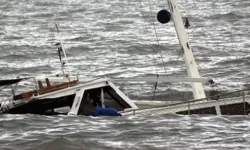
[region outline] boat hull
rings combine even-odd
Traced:
[[[141,109],[137,110],[129,111],[125,111],[121,114],[125,116],[128,115],[150,115],[171,114],[180,114],[184,115],[201,114],[222,115],[248,115],[250,112],[250,96],[242,96],[244,97],[240,97],[226,98],[217,100],[205,99],[207,100],[187,101],[179,103],[164,105]]]

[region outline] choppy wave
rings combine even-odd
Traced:
[[[235,12],[227,12],[229,13],[222,14],[218,14],[212,15],[206,18],[209,19],[216,19],[217,21],[218,18],[222,18],[222,19],[227,21],[234,20],[236,21],[246,17],[244,14],[240,15],[242,14],[238,14]]]
[[[60,27],[62,38],[65,43],[72,71],[81,74],[86,75],[120,77],[129,77],[144,76],[152,72],[165,73],[165,68],[168,75],[185,75],[184,59],[180,56],[180,48],[171,23],[163,26],[156,23],[155,16],[158,10],[162,9],[162,4],[152,1],[151,15],[150,8],[146,2],[142,3],[142,11],[138,1],[110,2],[98,1],[81,2],[83,1],[64,1],[58,5],[58,3],[45,0],[43,1],[21,2],[17,5],[11,5],[3,14],[0,20],[3,24],[0,44],[2,48],[1,65],[7,67],[1,70],[2,77],[6,77],[10,75],[14,76],[22,72],[26,72],[29,76],[34,72],[44,74],[44,69],[48,66],[46,74],[50,73],[55,74],[54,70],[58,70],[59,66],[55,64],[58,60],[53,45],[59,41],[54,30],[54,24],[56,20],[60,23]],[[237,0],[218,2],[207,2],[203,1],[191,2],[183,0],[185,6],[181,3],[180,7],[184,15],[189,17],[191,25],[189,32],[192,46],[197,59],[202,76],[214,78],[214,80],[224,80],[233,81],[235,75],[235,71],[240,72],[246,69],[247,59],[240,59],[246,54],[247,48],[246,43],[248,36],[242,36],[245,31],[247,33],[248,14],[245,7],[249,3],[245,1],[243,5]],[[21,62],[28,63],[35,59],[43,59],[46,61],[39,61],[29,71],[27,65],[11,65],[11,59],[17,60],[13,64]],[[158,46],[156,39],[152,22],[156,25],[156,30],[160,44]],[[139,95],[143,95],[150,91],[136,87],[141,90]],[[230,59],[236,55],[240,55],[240,58]],[[132,91],[125,91],[133,96]],[[230,87],[230,85],[224,84],[223,87]],[[181,90],[189,90],[186,88],[181,88]],[[5,3],[2,3],[1,8],[3,8]],[[48,62],[53,64],[47,66]],[[9,48],[8,45],[14,45]],[[5,71],[9,73],[4,74]]]
[[[5,115],[0,118],[1,123],[0,148],[3,149],[18,149],[22,150],[39,149],[39,150],[46,149],[70,149],[74,150],[83,149],[143,149],[147,150],[152,149],[229,149],[249,149],[249,124],[250,118],[247,116],[217,116],[195,115],[189,116],[169,115],[153,116],[121,117],[116,118],[110,117],[103,117],[97,118],[80,116],[74,117],[70,117],[58,116],[54,117],[48,116],[26,115]]]
[[[151,8],[146,0],[142,2],[134,0],[127,1],[73,0],[64,0],[58,5],[57,1],[45,0],[35,0],[31,1],[12,1],[0,18],[0,73],[1,79],[19,76],[48,75],[58,74],[60,65],[54,45],[59,39],[55,31],[54,23],[58,22],[60,26],[61,37],[68,54],[71,71],[86,76],[105,76],[129,78],[134,77],[151,76],[157,74],[165,75],[165,68],[168,75],[185,76],[186,72],[174,28],[172,23],[165,25],[158,24],[155,17],[158,11],[166,7],[167,2],[151,1]],[[249,149],[249,116],[183,116],[173,115],[120,118],[95,118],[79,116],[75,117],[55,117],[31,115],[5,115],[0,117],[0,149],[19,150],[43,149],[163,149]],[[195,1],[179,0],[181,10],[184,16],[188,17],[191,25],[188,31],[191,44],[202,76],[213,78],[217,85],[216,90],[232,90],[250,86],[248,82],[250,78],[249,67],[249,9],[250,2],[246,0],[235,0],[213,1],[199,0]],[[163,83],[158,85],[155,99],[173,99],[180,95],[184,98],[191,97],[189,84],[171,84]],[[154,91],[154,84],[118,83],[119,88],[133,99],[151,99]],[[0,4],[0,10],[4,8],[9,1],[3,0]],[[157,39],[155,35],[155,30],[153,25],[156,26]],[[205,89],[211,89],[206,84]]]

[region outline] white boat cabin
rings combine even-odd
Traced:
[[[20,114],[28,114],[26,113],[35,114],[54,115],[58,114],[79,115],[91,115],[96,108],[111,108],[117,111],[122,111],[130,109],[138,109],[138,107],[126,96],[107,78],[103,78],[87,82],[72,81],[53,85],[48,84],[49,79],[46,79],[47,86],[45,87],[42,86],[41,82],[38,81],[39,89],[22,93],[18,95],[13,95],[12,98],[2,102],[1,107],[1,113]]]

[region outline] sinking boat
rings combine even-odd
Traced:
[[[11,95],[1,103],[0,112],[2,114],[28,114],[26,113],[34,114],[55,115],[59,114],[72,115],[92,115],[96,108],[111,109],[116,111],[123,116],[130,115],[167,114],[171,113],[182,114],[200,114],[235,115],[248,115],[250,111],[250,99],[247,94],[249,90],[243,90],[221,95],[216,95],[212,97],[206,97],[202,82],[206,82],[210,84],[214,84],[213,80],[200,77],[190,44],[185,30],[189,25],[188,18],[182,19],[179,9],[175,0],[168,0],[169,10],[161,10],[157,16],[158,21],[163,24],[173,20],[185,61],[188,74],[188,78],[183,78],[179,79],[175,78],[168,78],[164,76],[159,77],[126,79],[117,79],[103,78],[87,80],[76,77],[74,78],[65,72],[65,64],[67,64],[67,57],[61,42],[56,44],[61,65],[63,79],[52,83],[50,78],[46,78],[42,80],[34,77],[4,80],[0,80],[0,86],[5,86],[11,89]],[[135,102],[128,98],[123,92],[118,89],[112,81],[135,82],[149,82],[153,83],[166,82],[187,82],[191,84],[194,99],[180,102],[174,100],[170,102],[148,101],[141,101]],[[16,94],[15,91],[20,82],[32,79],[35,82],[35,89]],[[139,103],[146,103],[151,106],[147,108],[141,108]],[[98,114],[102,116],[106,114]]]
[[[77,115],[92,115],[93,111],[99,108],[107,108],[103,109],[110,112],[111,108],[115,112],[125,111],[131,109],[138,109],[138,107],[124,94],[115,86],[109,78],[105,78],[81,80],[77,77],[70,77],[69,74],[66,74],[65,65],[67,61],[67,57],[65,52],[61,44],[57,43],[56,45],[58,50],[59,59],[60,59],[63,78],[57,81],[51,82],[49,78],[45,78],[43,81],[34,77],[4,80],[0,80],[0,86],[5,86],[5,88],[10,88],[11,95],[1,103],[0,112],[3,114],[7,113],[12,114],[35,114],[54,115],[58,114]],[[15,91],[17,91],[19,83],[27,80],[33,80],[35,87],[34,89],[17,94]],[[106,114],[109,115],[115,115],[113,114]]]
[[[51,85],[49,80],[50,79],[46,78],[46,87],[43,86],[41,80],[37,81],[34,77],[34,82],[38,83],[37,89],[25,92],[17,95],[13,92],[11,97],[3,102],[2,101],[1,108],[1,113],[18,114],[35,114],[54,115],[58,114],[77,115],[91,115],[96,105],[102,108],[112,108],[118,111],[124,111],[130,109],[138,109],[138,107],[126,96],[107,78],[97,79],[92,81],[82,82],[77,80],[73,80],[68,82],[59,83]],[[4,80],[0,81],[1,86],[6,85],[12,89],[16,88],[19,82],[24,81],[31,78],[21,78],[23,79]]]

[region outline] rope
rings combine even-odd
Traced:
[[[154,21],[153,22],[154,31],[156,39],[158,45],[160,45],[159,39],[156,29]],[[160,52],[160,56],[163,63],[164,70],[167,76],[167,72],[166,70],[164,61],[161,49]],[[142,7],[141,0],[139,1],[141,13],[142,14],[145,27],[147,28],[147,26],[145,22],[145,19],[142,13]],[[156,98],[155,97],[155,93],[157,88],[158,83],[156,81],[154,88],[153,96],[152,99]],[[150,1],[148,0],[148,2],[150,10],[151,16],[153,16],[152,11],[152,7]],[[176,69],[176,66],[179,60],[179,56],[178,58],[175,66]],[[163,7],[164,9],[164,1],[162,1]],[[168,89],[171,89],[171,85],[170,85]],[[157,73],[157,77],[159,77],[158,73]],[[153,58],[155,61],[154,55]],[[150,37],[148,34],[147,35]],[[156,51],[155,48],[154,50]],[[157,72],[157,70],[155,71]]]
[[[148,29],[147,25],[145,21],[146,20],[145,17],[142,12],[142,7],[141,0],[139,0],[140,10],[141,15],[142,15],[144,26],[145,29]],[[152,55],[153,59],[153,63],[155,64],[154,66],[156,71],[156,74],[158,74],[157,67],[156,68],[157,61],[156,63],[156,59],[154,55]],[[156,53],[157,51],[153,46],[152,48]],[[146,33],[149,38],[150,36],[148,32],[147,31]]]
[[[141,15],[142,15],[144,26],[145,29],[149,28],[148,27],[145,21],[146,20],[145,17],[142,12],[142,7],[141,0],[139,0],[140,10]],[[159,77],[159,73],[158,73],[156,65],[157,63],[156,59],[154,55],[152,55],[153,59],[153,62],[155,69],[157,77],[158,78]],[[152,100],[154,100],[157,88],[158,82],[156,82],[154,88]],[[157,52],[157,50],[153,47],[152,46],[153,51]],[[148,37],[150,37],[149,33],[147,32],[146,32]]]
[[[158,82],[156,82],[154,87],[155,87],[153,94],[152,100],[154,100],[157,88]],[[157,78],[159,78],[159,75],[157,73]]]
[[[158,36],[155,25],[154,20],[153,21],[153,25],[155,33],[156,38],[158,45],[160,45]],[[167,76],[167,73],[164,60],[163,57],[161,49],[160,52],[161,59],[163,63],[164,70]],[[148,2],[150,10],[151,16],[153,16],[151,2],[150,4],[150,0],[148,0]]]

